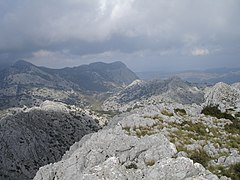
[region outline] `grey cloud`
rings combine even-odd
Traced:
[[[0,5],[1,9],[0,14],[0,61],[23,59],[27,59],[34,63],[38,64],[54,66],[54,64],[58,64],[62,66],[68,66],[91,62],[99,59],[104,61],[122,60],[130,66],[136,69],[143,69],[147,66],[145,64],[155,63],[154,67],[148,67],[152,69],[156,67],[171,67],[175,64],[180,64],[184,62],[186,68],[194,68],[202,66],[207,66],[207,62],[217,65],[229,65],[236,66],[236,59],[239,59],[240,29],[239,17],[240,17],[240,0],[203,0],[199,1],[191,0],[154,0],[150,1],[140,0],[46,0],[39,1],[21,0],[1,0]],[[35,56],[39,52],[50,52],[45,57]],[[203,56],[197,62],[194,60],[195,56]],[[221,58],[231,56],[231,60]],[[105,58],[104,54],[112,54]],[[48,58],[46,61],[42,58]]]

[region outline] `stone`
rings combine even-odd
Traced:
[[[213,158],[217,156],[218,156],[218,152],[214,145],[211,143],[206,144],[203,148],[203,149],[207,154],[209,156]]]

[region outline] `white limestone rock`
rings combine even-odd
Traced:
[[[208,105],[218,105],[221,111],[225,111],[227,109],[239,109],[240,107],[240,91],[237,85],[233,85],[231,86],[227,84],[221,82],[214,85],[215,86],[206,89],[205,92],[205,104]]]
[[[200,178],[207,179],[210,177],[213,179],[218,179],[216,176],[207,171],[200,164],[193,164],[192,160],[184,157],[175,158],[177,155],[177,151],[174,144],[173,144],[161,133],[157,133],[149,136],[147,135],[139,139],[137,136],[127,135],[123,129],[124,126],[129,124],[134,126],[137,122],[140,125],[147,125],[145,120],[150,120],[148,119],[136,121],[137,117],[133,115],[127,118],[117,118],[116,116],[115,122],[103,130],[86,136],[79,142],[74,144],[61,161],[56,163],[47,165],[39,169],[34,179],[39,180],[58,179],[56,180],[79,179],[89,180],[102,179],[159,179]]]

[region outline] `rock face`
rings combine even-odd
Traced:
[[[109,127],[96,133],[86,136],[79,142],[74,144],[64,156],[62,160],[56,163],[47,165],[39,169],[34,179],[37,180],[43,180],[54,179],[58,180],[77,179],[91,180],[104,179],[162,179],[219,179],[214,175],[204,169],[202,165],[198,164],[187,158],[183,157],[176,157],[177,153],[176,147],[160,132],[152,135],[140,137],[126,133],[126,127],[131,125],[131,119],[127,120],[119,117],[115,119],[113,124],[109,125]],[[121,125],[125,123],[125,127]]]
[[[64,104],[49,102],[49,101],[42,104],[42,106],[29,109],[20,109],[12,110],[13,114],[9,114],[0,120],[0,140],[1,145],[0,152],[0,179],[21,179],[25,180],[33,178],[39,167],[52,162],[59,161],[64,153],[74,142],[78,141],[86,134],[97,131],[99,128],[95,121],[81,112],[70,112]]]

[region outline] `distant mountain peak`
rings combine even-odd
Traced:
[[[116,69],[123,68],[127,68],[127,66],[123,63],[121,61],[118,61],[110,63],[100,62],[95,62],[88,65],[90,68],[96,69],[100,69],[104,68],[105,70],[105,68],[110,69]]]
[[[18,67],[22,68],[26,68],[28,67],[35,66],[33,64],[27,61],[23,60],[19,60],[17,61],[13,64],[13,68],[14,67],[20,68]]]

